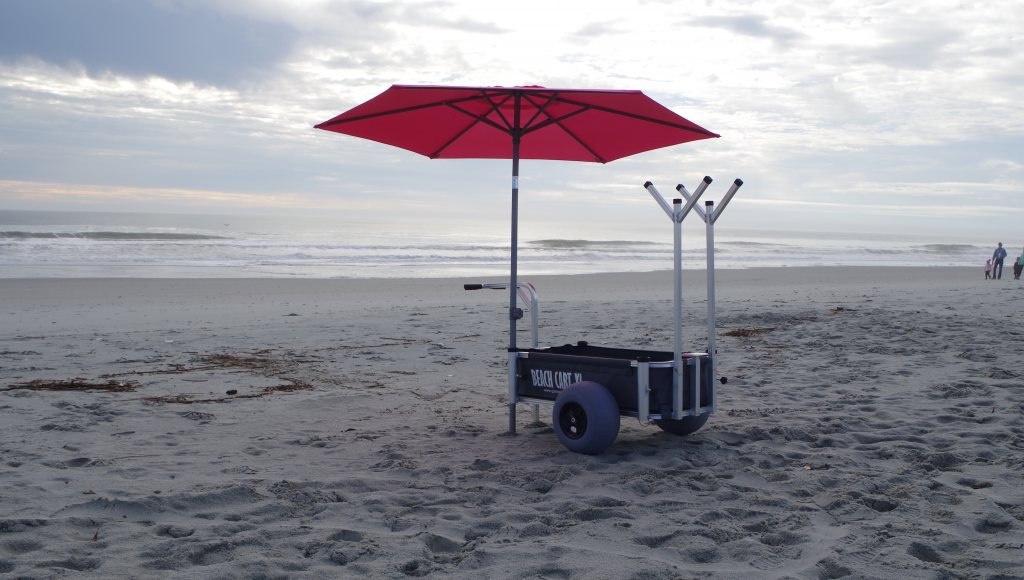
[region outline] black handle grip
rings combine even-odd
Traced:
[[[479,290],[483,288],[483,284],[465,284],[464,287],[465,290]]]

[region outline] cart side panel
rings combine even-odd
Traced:
[[[567,355],[537,353],[531,352],[528,358],[520,359],[518,379],[518,395],[551,400],[556,399],[559,393],[571,384],[582,381],[592,381],[602,385],[611,392],[620,409],[636,411],[637,407],[637,381],[636,368],[632,366],[631,361]]]

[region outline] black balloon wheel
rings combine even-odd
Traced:
[[[587,419],[585,410],[578,403],[570,402],[561,407],[559,418],[560,426],[563,433],[571,439],[579,439],[585,434],[587,427]]]

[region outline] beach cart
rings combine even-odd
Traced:
[[[520,161],[534,159],[575,161],[602,164],[653,149],[719,137],[635,90],[564,89],[529,86],[502,87],[465,86],[394,85],[377,96],[321,124],[315,128],[395,146],[434,159],[512,159],[510,283],[499,286],[508,290],[509,354],[509,431],[515,434],[515,411],[517,403],[554,404],[558,436],[568,448],[585,453],[599,452],[615,441],[620,413],[655,421],[664,429],[681,434],[697,430],[715,408],[712,315],[708,353],[681,353],[681,272],[680,223],[692,208],[706,217],[710,242],[714,220],[742,182],[737,180],[717,212],[695,208],[698,197],[712,180],[706,178],[692,196],[681,186],[677,188],[687,201],[670,206],[650,184],[645,185],[676,225],[675,347],[673,353],[602,349],[580,343],[563,347],[519,349],[516,343],[516,325],[523,313],[517,306],[517,297],[536,299],[536,290],[517,281],[519,190]],[[713,243],[708,244],[709,310],[713,314]],[[568,426],[559,431],[563,416]],[[536,329],[536,307],[531,317]]]
[[[533,405],[533,422],[539,422],[539,405],[553,406],[552,425],[559,440],[570,451],[587,454],[599,453],[611,445],[617,437],[622,416],[637,418],[642,423],[653,420],[660,429],[679,435],[687,435],[700,429],[717,408],[716,385],[714,246],[714,224],[743,182],[737,178],[716,210],[713,202],[707,201],[703,210],[695,204],[713,179],[705,177],[692,195],[680,184],[676,189],[685,198],[674,199],[671,207],[650,181],[644,186],[673,222],[674,237],[673,350],[653,351],[592,346],[585,341],[559,346],[539,348],[538,325],[539,307],[537,289],[531,284],[517,283],[516,292],[531,316],[532,348],[508,348],[509,431],[515,433],[517,404]],[[708,339],[706,352],[682,352],[682,270],[681,223],[691,210],[696,210],[706,226],[707,244],[707,271]],[[465,284],[465,290],[508,289],[509,283]],[[524,310],[517,308],[513,314],[515,319],[522,319]]]

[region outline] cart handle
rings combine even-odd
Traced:
[[[538,316],[539,310],[537,289],[530,283],[517,282],[517,293],[526,307],[531,313],[532,338],[533,348],[539,348],[538,335]],[[509,283],[487,283],[483,284],[464,284],[464,290],[473,290],[490,289],[499,290],[509,288]]]

